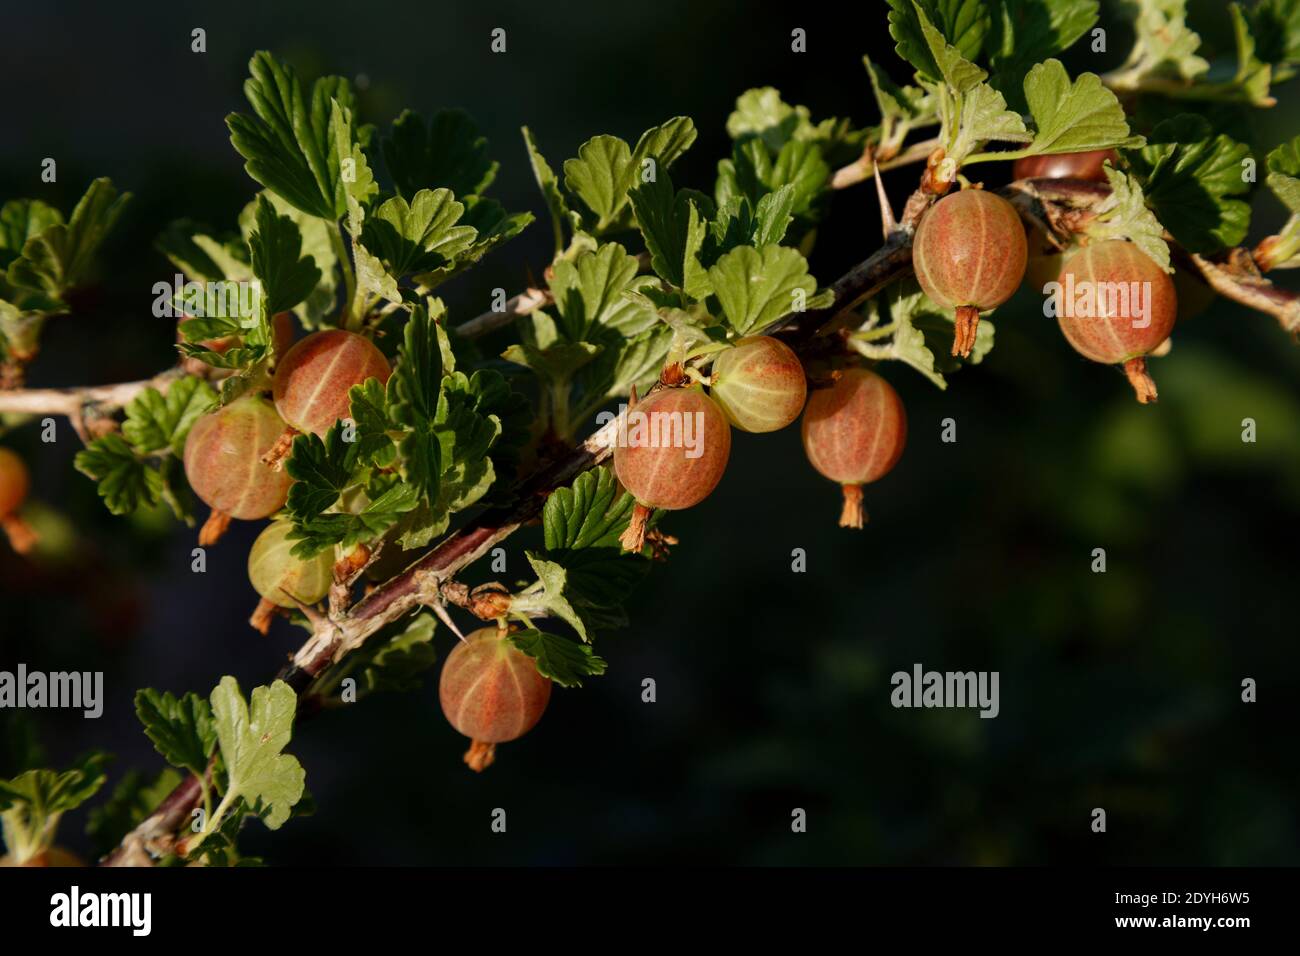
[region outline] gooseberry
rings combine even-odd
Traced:
[[[259,534],[250,550],[248,560],[248,578],[261,599],[249,623],[261,633],[266,634],[275,608],[295,608],[302,604],[311,605],[323,599],[329,592],[333,580],[334,550],[327,548],[311,558],[303,559],[293,556],[291,551],[297,542],[288,537],[293,525],[287,521],[274,521]]]
[[[215,543],[225,531],[231,519],[253,520],[269,516],[284,505],[292,479],[285,473],[276,471],[260,460],[274,446],[285,425],[270,403],[259,396],[247,396],[203,416],[196,421],[187,438],[183,456],[186,476],[196,495],[213,510],[200,532],[199,543],[204,546]]]
[[[1158,392],[1147,371],[1145,358],[1171,335],[1177,316],[1177,297],[1171,277],[1135,244],[1122,240],[1109,240],[1087,244],[1066,260],[1059,278],[1058,323],[1069,344],[1084,357],[1100,363],[1122,365],[1140,403],[1155,402]]]
[[[25,500],[30,486],[29,473],[22,459],[8,448],[0,447],[0,522],[14,550],[21,554],[27,553],[36,543],[36,535],[16,512]]]
[[[644,544],[646,524],[654,509],[677,510],[691,507],[706,498],[717,485],[726,467],[731,447],[730,425],[718,405],[697,386],[662,389],[629,406],[613,453],[616,477],[636,501],[628,528],[619,540],[628,551],[639,552]]]
[[[387,359],[370,340],[360,335],[340,329],[330,329],[310,334],[292,346],[277,363],[272,388],[276,410],[288,426],[286,434],[276,447],[268,463],[277,465],[288,452],[295,431],[315,434],[323,437],[335,423],[350,413],[350,389],[372,377],[385,384],[392,372]]]
[[[547,708],[553,682],[538,671],[535,661],[508,640],[506,630],[491,626],[471,632],[446,658],[439,681],[439,696],[443,713],[456,730],[472,741],[463,759],[472,770],[481,771],[494,761],[495,744],[516,740],[535,726]]]
[[[917,278],[926,294],[938,305],[955,313],[955,330],[952,354],[967,357],[974,345],[980,312],[998,307],[1015,293],[1025,273],[1027,258],[1026,232],[1014,207],[1003,198],[983,190],[968,188],[940,199],[921,219],[913,243],[913,264]]]
[[[794,351],[778,339],[768,336],[753,336],[740,339],[713,362],[710,393],[732,425],[744,431],[758,433],[775,431],[785,427],[797,418],[804,405],[807,390],[804,370]]]
[[[858,368],[843,371],[830,387],[812,390],[801,422],[804,450],[812,466],[824,476],[842,485],[843,505],[839,525],[843,527],[862,528],[866,518],[862,505],[862,485],[879,479],[892,470],[901,456],[906,442],[907,428],[906,412],[899,396],[886,380],[869,370]]]
[[[1114,149],[1079,152],[1032,156],[1017,159],[1013,167],[1013,178],[1017,180],[1034,178],[1055,179],[1069,178],[1100,182],[1107,182],[1103,165],[1108,161],[1114,166],[1118,166],[1119,156]]]

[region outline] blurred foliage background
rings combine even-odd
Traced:
[[[910,445],[895,473],[865,493],[871,522],[860,535],[837,529],[838,491],[803,461],[797,429],[736,440],[730,471],[709,501],[664,523],[682,542],[633,600],[632,627],[601,642],[610,672],[579,691],[557,690],[544,722],[480,777],[460,765],[463,743],[438,712],[435,685],[326,715],[294,733],[318,812],[271,834],[253,825],[244,844],[275,863],[1297,864],[1295,700],[1300,697],[1294,616],[1300,500],[1300,348],[1270,319],[1221,302],[1179,326],[1172,354],[1153,363],[1161,404],[1138,407],[1121,374],[1075,356],[1030,295],[997,312],[997,347],[981,367],[954,375],[944,393],[904,367],[884,368],[909,407]],[[0,146],[0,197],[39,196],[68,209],[92,177],[106,174],[136,199],[106,251],[101,278],[47,332],[31,385],[91,384],[143,377],[173,361],[171,325],[151,315],[152,285],[173,272],[151,242],[170,219],[186,216],[225,230],[255,190],[228,141],[223,116],[246,107],[240,89],[250,53],[268,47],[308,74],[337,71],[358,81],[364,120],[386,126],[402,108],[465,107],[478,121],[502,166],[495,193],[508,208],[542,211],[517,128],[527,123],[556,167],[590,135],[607,131],[628,138],[674,114],[693,116],[701,138],[673,172],[676,183],[710,190],[734,97],[767,84],[813,112],[875,122],[863,52],[905,78],[887,35],[884,3],[814,10],[769,2],[737,9],[685,0],[579,8],[518,2],[468,6],[375,0],[360,7],[294,1],[192,10],[156,1],[121,7],[48,3],[6,10],[8,121]],[[255,601],[243,564],[257,527],[239,524],[210,554],[206,575],[190,573],[194,534],[161,515],[114,520],[71,464],[79,443],[64,422],[55,445],[42,445],[32,426],[3,436],[30,464],[36,482],[28,516],[46,542],[30,562],[0,548],[0,666],[105,671],[105,714],[95,722],[67,712],[5,712],[4,776],[33,733],[55,767],[91,746],[118,752],[110,786],[130,767],[161,768],[131,709],[136,687],[206,691],[229,672],[248,690],[270,676],[303,634],[282,621],[263,639],[244,623]],[[1000,671],[1001,715],[892,709],[888,676],[919,662],[928,669]],[[446,290],[454,321],[482,311],[495,285],[515,292],[547,263],[550,235],[542,222]],[[879,244],[878,206],[869,184],[836,196],[811,263],[825,284]],[[1214,111],[1216,121],[1265,150],[1296,133],[1300,88],[1282,91],[1272,112]],[[1107,8],[1108,53],[1076,49],[1070,67],[1102,72],[1124,59],[1129,34]],[[1192,20],[1208,43],[1232,43],[1223,3],[1194,3]],[[1253,239],[1280,225],[1282,210],[1260,196]],[[917,173],[905,168],[885,180],[900,205]],[[61,842],[85,851],[80,813],[65,822]],[[522,574],[526,533],[508,541],[510,571]],[[489,53],[489,31],[507,28],[508,54]],[[189,53],[191,28],[206,28],[208,53]],[[58,160],[57,184],[38,182],[43,157]],[[1242,678],[1259,681],[1259,703],[1240,702]],[[1089,831],[1091,809],[1107,808],[1109,832]],[[792,28],[808,30],[808,54],[790,52]],[[808,833],[790,833],[792,808],[808,810]],[[508,810],[508,834],[489,831],[494,807]],[[643,678],[657,680],[658,703],[641,703]],[[939,441],[945,417],[957,419],[957,443]],[[1095,547],[1107,549],[1107,573],[1089,571]],[[793,548],[806,549],[808,573],[791,572]],[[1257,421],[1258,441],[1241,442],[1245,417]],[[1010,170],[988,168],[986,182],[997,186]]]

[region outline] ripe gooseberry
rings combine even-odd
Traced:
[[[758,433],[775,431],[785,427],[797,418],[805,403],[807,391],[804,369],[794,351],[778,339],[768,336],[752,336],[740,339],[713,362],[710,393],[732,425],[744,431]]]
[[[1136,245],[1121,239],[1091,243],[1074,253],[1061,268],[1058,323],[1069,344],[1084,357],[1105,364],[1121,364],[1141,404],[1157,399],[1156,385],[1147,372],[1145,357],[1169,338],[1177,317],[1177,297],[1171,277]]]
[[[830,387],[810,392],[802,423],[802,440],[807,457],[814,468],[824,476],[843,485],[843,504],[839,526],[862,528],[866,518],[862,505],[862,485],[879,479],[892,470],[901,456],[906,442],[907,428],[906,412],[899,396],[884,378],[866,369],[856,368],[843,371]]]
[[[727,465],[731,444],[730,427],[719,406],[697,386],[660,389],[637,403],[634,396],[626,415],[626,434],[620,434],[613,454],[616,477],[636,501],[629,526],[619,540],[627,551],[638,552],[643,548],[647,522],[654,509],[678,510],[691,507],[706,498],[718,484]]]
[[[495,744],[516,740],[535,726],[547,708],[553,682],[538,671],[534,660],[507,640],[508,630],[491,626],[471,632],[446,658],[439,681],[439,698],[444,715],[456,730],[472,741],[463,759],[470,768],[480,772],[494,761]]]
[[[1025,230],[1013,205],[1000,197],[980,189],[968,188],[940,199],[921,219],[913,242],[913,264],[917,278],[926,294],[943,308],[955,311],[955,328],[952,355],[968,357],[974,345],[980,312],[998,307],[1015,293],[1025,273],[1028,252]]]
[[[275,471],[261,460],[275,444],[285,425],[270,403],[258,396],[248,396],[198,418],[188,435],[183,456],[186,476],[196,495],[213,510],[200,532],[199,543],[204,546],[215,543],[225,531],[231,519],[253,520],[267,517],[284,506],[292,479],[285,473]]]
[[[1013,167],[1013,179],[1019,180],[1036,178],[1055,179],[1069,178],[1100,182],[1107,182],[1103,164],[1109,161],[1115,167],[1119,162],[1118,153],[1113,149],[1089,151],[1032,156],[1016,160]]]
[[[30,485],[29,473],[22,459],[8,448],[0,447],[0,523],[16,553],[25,554],[36,544],[36,535],[26,523],[18,516],[17,511],[26,498]]]
[[[385,384],[392,372],[387,359],[370,340],[360,335],[340,329],[329,329],[310,334],[291,347],[277,362],[272,388],[276,410],[288,427],[267,461],[278,468],[289,451],[295,432],[311,433],[323,437],[335,423],[350,413],[350,389],[372,377]]]
[[[250,582],[261,598],[249,624],[261,633],[266,634],[276,608],[297,608],[300,604],[311,605],[323,599],[328,593],[333,582],[333,550],[327,548],[307,560],[296,557],[290,552],[297,542],[288,537],[293,525],[287,521],[273,521],[256,538],[248,555],[248,574]]]

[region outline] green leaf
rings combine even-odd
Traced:
[[[526,556],[533,570],[538,576],[538,590],[526,592],[512,600],[511,608],[526,613],[544,614],[559,618],[572,626],[584,643],[590,639],[581,617],[565,597],[567,574],[563,565],[550,561],[531,551],[525,551]]]
[[[1103,86],[1099,77],[1091,73],[1081,74],[1072,84],[1062,64],[1056,60],[1049,60],[1031,68],[1024,80],[1025,97],[1036,127],[1032,142],[1016,155],[1032,155],[1077,152],[1115,148],[1131,149],[1141,147],[1144,141],[1141,136],[1131,136],[1124,111],[1114,93]]]
[[[1268,154],[1266,164],[1268,172],[1267,181],[1270,188],[1284,204],[1291,213],[1300,213],[1300,135],[1290,141],[1280,145]]]
[[[288,819],[291,809],[304,794],[305,771],[295,758],[281,752],[290,740],[297,702],[297,696],[287,683],[277,680],[269,687],[261,686],[253,690],[250,705],[245,702],[235,678],[226,675],[212,692],[211,702],[216,731],[228,778],[223,802],[241,796],[249,806],[257,806],[264,823],[271,829],[277,829]]]
[[[14,199],[0,206],[0,271],[6,269],[9,264],[20,255],[27,242],[51,226],[64,223],[62,214],[55,208],[35,199]]]
[[[358,139],[351,109],[339,103],[338,99],[331,99],[330,110],[329,134],[339,171],[339,182],[346,201],[367,207],[379,190],[364,149]]]
[[[671,179],[665,171],[653,182],[643,184],[631,190],[630,197],[637,223],[650,253],[652,267],[657,274],[672,285],[681,288],[685,287],[688,270],[698,277],[701,268],[696,257],[703,243],[705,232],[700,211],[688,192],[675,193]]]
[[[159,472],[144,463],[132,447],[120,434],[109,434],[94,441],[75,456],[74,465],[77,470],[98,482],[98,491],[111,513],[118,515],[130,514],[142,507],[151,507],[158,504],[163,490],[163,482]]]
[[[54,818],[81,805],[98,791],[107,778],[103,768],[109,758],[102,753],[92,753],[77,760],[75,768],[61,772],[44,769],[28,770],[11,779],[0,781],[0,812],[7,814],[15,810],[27,815],[35,823],[35,817]]]
[[[525,126],[521,129],[529,157],[531,169],[548,209],[551,218],[554,237],[554,253],[559,256],[564,247],[564,228],[566,224],[572,228],[577,228],[580,223],[580,218],[570,211],[560,188],[557,177],[538,149],[529,128]]]
[[[582,687],[582,678],[604,674],[607,666],[603,659],[595,655],[590,645],[535,630],[512,632],[508,638],[514,646],[524,653],[534,658],[539,672],[564,687]]]
[[[1124,7],[1134,16],[1134,28],[1137,35],[1133,50],[1123,69],[1128,74],[1160,76],[1191,83],[1210,69],[1208,62],[1196,54],[1201,44],[1200,36],[1189,28],[1186,21],[1186,0],[1125,0]]]
[[[181,455],[190,429],[196,420],[217,402],[217,393],[203,378],[186,377],[172,383],[165,396],[154,388],[146,388],[127,405],[122,431],[127,440],[142,454],[169,448],[173,454]]]
[[[920,75],[933,82],[945,82],[956,91],[963,92],[986,78],[987,74],[970,62],[979,56],[992,22],[986,3],[981,0],[889,0],[889,32],[897,43],[897,54],[914,66]]]
[[[424,674],[432,668],[437,660],[437,653],[432,641],[436,628],[436,621],[432,614],[420,613],[409,619],[404,629],[387,640],[377,641],[373,638],[363,645],[358,685],[361,691],[357,699],[376,692],[406,692],[418,689]]]
[[[1025,113],[1028,108],[1022,92],[1025,76],[1035,64],[1069,48],[1097,23],[1099,8],[1098,0],[997,0],[993,7],[992,28],[987,37],[985,45],[993,70],[992,84],[1006,96],[1011,108]]]
[[[325,320],[335,312],[338,283],[338,260],[334,244],[338,234],[337,226],[333,223],[304,213],[273,192],[263,190],[255,200],[246,205],[240,216],[240,226],[245,239],[249,240],[257,228],[258,200],[265,196],[279,215],[289,217],[298,228],[301,238],[301,250],[304,257],[310,257],[321,274],[318,284],[293,311],[308,329],[315,330],[330,324]],[[243,274],[234,275],[227,271],[226,278],[246,278],[252,275],[247,264],[242,264]],[[346,184],[350,190],[356,184]],[[207,237],[195,237],[201,241]]]
[[[86,831],[92,842],[96,856],[102,856],[111,852],[130,831],[148,817],[171,791],[181,782],[182,778],[173,768],[165,768],[150,782],[135,769],[127,772],[104,804],[90,810],[87,817]]]
[[[207,700],[194,693],[188,693],[179,698],[168,692],[162,692],[152,689],[141,689],[135,695],[135,711],[144,728],[146,736],[151,740],[159,754],[172,765],[198,776],[204,775],[216,745],[216,736],[211,709]]]
[[[960,110],[955,123],[945,123],[946,156],[959,166],[977,160],[971,154],[987,141],[1015,142],[1029,142],[1032,138],[1019,114],[1007,109],[1003,95],[986,83],[979,83],[964,93],[960,101]],[[1000,156],[1004,154],[982,154],[987,157]]]
[[[8,264],[7,281],[14,285],[38,290],[56,298],[76,286],[85,278],[96,252],[130,200],[130,194],[119,195],[108,178],[100,178],[93,181],[77,204],[66,224],[52,219],[47,206],[37,211],[33,221],[31,207],[27,209],[28,220],[22,230],[26,232],[35,225],[45,223],[44,228],[24,241],[21,254]],[[6,226],[6,244],[21,231],[15,222]]]
[[[1268,268],[1300,268],[1300,136],[1275,148],[1267,157],[1267,182],[1270,189],[1292,214],[1278,234],[1268,252]]]
[[[1168,246],[1163,237],[1164,227],[1148,206],[1142,188],[1135,179],[1114,169],[1107,164],[1104,169],[1111,187],[1111,195],[1103,202],[1085,228],[1086,235],[1095,240],[1130,240],[1168,272],[1173,272]]]
[[[919,125],[934,120],[934,107],[931,94],[919,87],[907,85],[899,86],[892,81],[882,68],[864,55],[863,62],[872,86],[873,95],[882,118],[882,127]]]
[[[366,219],[362,233],[362,243],[382,261],[388,274],[397,280],[408,274],[445,267],[473,245],[478,232],[471,226],[459,224],[465,208],[448,189],[420,190],[409,203],[400,196],[386,200]]]
[[[253,272],[261,284],[262,301],[266,317],[290,310],[306,299],[320,281],[321,274],[312,257],[302,255],[302,237],[297,225],[290,217],[278,215],[269,200],[263,197],[258,200],[256,217],[257,229],[250,237],[249,242]]]
[[[696,139],[696,131],[691,119],[676,117],[643,133],[634,149],[617,137],[606,135],[593,137],[579,148],[578,157],[564,162],[565,184],[567,189],[583,201],[594,217],[590,231],[597,235],[627,227],[628,191],[642,179],[644,161],[654,159],[657,173],[668,168]]]
[[[592,326],[605,321],[612,312],[625,306],[622,294],[636,276],[637,261],[618,243],[606,243],[591,252],[584,252],[572,259],[563,259],[554,264],[550,286],[560,318],[560,329],[570,341],[581,341]]]
[[[1250,205],[1241,198],[1251,189],[1243,174],[1243,162],[1251,155],[1249,146],[1236,142],[1224,134],[1215,135],[1207,122],[1198,116],[1186,114],[1155,126],[1144,149],[1128,154],[1133,168],[1142,181],[1147,203],[1153,208],[1158,219],[1182,246],[1194,253],[1208,253],[1243,242],[1249,227]]]
[[[534,216],[528,212],[507,215],[499,203],[489,199],[477,199],[466,210],[460,225],[474,228],[477,234],[471,246],[456,253],[453,260],[433,270],[416,274],[413,281],[425,294],[480,261],[494,249],[517,236],[534,221]]]
[[[338,139],[331,129],[334,101],[350,112],[354,105],[350,87],[342,77],[322,77],[313,84],[309,106],[293,69],[276,61],[269,52],[259,51],[251,58],[244,92],[256,115],[232,114],[226,118],[234,148],[246,159],[245,169],[254,180],[275,192],[304,213],[335,221],[347,212],[347,195],[340,173]],[[350,141],[357,142],[355,129],[351,131]]]
[[[1300,62],[1300,0],[1260,0],[1248,14],[1250,33],[1256,39],[1258,56],[1273,67],[1273,79],[1280,83],[1293,77]]]
[[[488,141],[482,136],[469,114],[459,109],[438,110],[427,125],[417,113],[405,109],[394,123],[390,135],[382,141],[383,156],[399,196],[411,200],[420,190],[444,188],[461,198],[482,194],[495,179],[499,164],[488,159]]]
[[[199,282],[219,281],[227,279],[238,281],[252,278],[246,243],[232,237],[224,241],[205,234],[200,226],[186,218],[169,223],[155,241],[155,248],[168,258],[189,280]],[[250,203],[244,213],[255,213],[255,203]]]
[[[101,788],[107,777],[103,768],[109,757],[100,753],[92,753],[79,759],[73,769],[61,772],[45,769],[28,770],[11,779],[0,781],[0,820],[10,853],[20,864],[48,850],[53,844],[57,827],[62,814],[81,805]]]
[[[302,526],[334,505],[345,491],[363,481],[365,473],[359,462],[359,443],[343,440],[344,423],[340,421],[333,425],[323,440],[315,434],[300,434],[293,441],[292,452],[284,467],[295,481],[291,486],[287,504],[296,526]]]
[[[742,141],[756,137],[762,140],[769,150],[776,152],[801,131],[806,131],[812,127],[809,109],[803,106],[792,106],[784,102],[778,90],[772,87],[749,89],[737,98],[735,108],[726,121],[726,131],[733,140]]]
[[[441,347],[436,324],[422,305],[413,311],[404,331],[404,343],[400,350],[389,392],[395,419],[410,430],[400,445],[405,475],[423,498],[437,498],[439,478],[443,468],[439,442],[433,428],[439,409],[443,376]]]
[[[571,485],[552,492],[544,505],[542,519],[546,551],[618,547],[621,534],[626,528],[635,502],[630,494],[620,489],[617,480],[609,468],[599,468],[581,474]]]
[[[797,308],[808,308],[816,290],[816,282],[808,273],[807,261],[796,249],[779,246],[768,246],[760,250],[749,247],[740,247],[724,255],[709,271],[710,281],[727,322],[740,335],[756,334]]]
[[[760,141],[752,140],[736,145],[731,159],[720,161],[718,166],[719,176],[715,192],[717,204],[720,210],[737,197],[745,197],[755,209],[763,197],[787,185],[791,186],[791,215],[808,217],[815,205],[829,190],[830,169],[817,145],[813,142],[793,140],[784,146],[774,161]]]

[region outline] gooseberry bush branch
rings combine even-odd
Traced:
[[[348,82],[332,76],[305,85],[269,52],[253,56],[245,89],[250,111],[228,117],[231,141],[260,190],[223,232],[178,220],[156,244],[188,283],[159,293],[157,311],[178,316],[178,364],[145,381],[74,389],[19,388],[44,324],[93,273],[93,257],[126,201],[99,179],[68,217],[36,200],[13,200],[0,210],[0,321],[5,367],[0,413],[7,428],[46,416],[67,416],[85,445],[76,462],[117,515],[164,506],[189,525],[208,507],[199,543],[215,547],[230,520],[268,520],[248,556],[259,631],[282,616],[308,635],[277,675],[247,696],[228,675],[207,696],[140,690],[136,713],[168,768],[155,778],[127,777],[92,824],[106,864],[225,865],[243,861],[237,835],[250,817],[276,829],[308,806],[304,768],[286,750],[297,720],[381,692],[415,688],[433,667],[439,623],[457,636],[438,683],[443,714],[471,742],[463,759],[475,771],[540,720],[555,684],[571,689],[604,673],[595,638],[626,623],[626,598],[671,544],[671,513],[707,497],[726,467],[733,433],[775,431],[799,418],[809,463],[842,488],[841,526],[866,523],[864,487],[888,474],[906,448],[905,367],[943,389],[952,373],[983,360],[995,345],[991,314],[1044,265],[1057,284],[1139,276],[1156,290],[1145,326],[1125,307],[1059,321],[1068,344],[1092,361],[1122,366],[1142,402],[1157,398],[1147,359],[1164,353],[1178,307],[1169,275],[1176,271],[1297,331],[1300,297],[1266,275],[1300,265],[1300,137],[1266,152],[1266,184],[1291,216],[1279,232],[1247,245],[1255,145],[1215,129],[1187,103],[1267,109],[1298,63],[1300,23],[1293,0],[1231,6],[1236,58],[1226,67],[1201,58],[1182,0],[1135,0],[1133,53],[1109,74],[1071,73],[1056,56],[1086,45],[1099,15],[1093,0],[888,0],[888,25],[911,80],[900,85],[880,63],[864,61],[876,124],[820,119],[768,87],[743,92],[725,125],[733,144],[709,193],[674,183],[674,165],[697,139],[693,120],[673,116],[635,139],[596,135],[555,168],[526,127],[522,145],[548,217],[554,257],[522,291],[458,322],[439,293],[533,223],[488,195],[499,168],[470,117],[458,110],[399,115],[384,132],[363,122]],[[35,767],[0,785],[6,841],[20,863],[50,853],[59,816],[90,798],[107,780],[100,754],[60,773]],[[809,257],[836,193],[873,179],[882,201],[881,247],[828,286],[814,279]],[[524,575],[472,586],[460,578],[519,529],[540,530]],[[895,216],[880,173],[918,165],[917,184]],[[676,444],[635,441],[635,415],[677,423]],[[1015,163],[1006,188],[981,188],[999,164]],[[12,523],[21,495],[0,498],[0,517]],[[488,625],[464,635],[451,609]],[[13,455],[0,475],[22,475]]]

